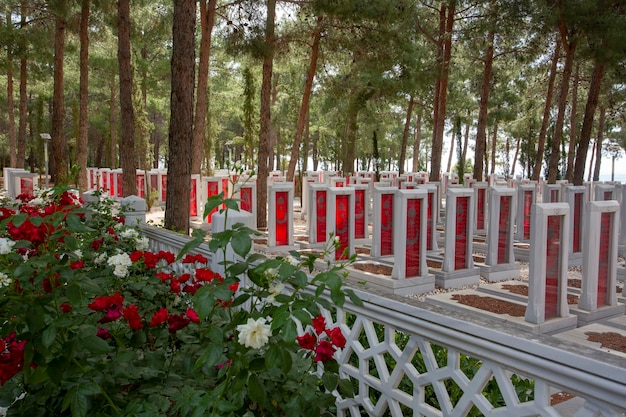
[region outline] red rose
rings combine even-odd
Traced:
[[[190,321],[195,323],[199,323],[200,321],[198,314],[191,308],[188,308],[185,313],[186,317],[190,319]]]
[[[70,268],[73,269],[81,269],[83,268],[85,263],[84,260],[78,260],[80,261],[71,262],[70,264]]]
[[[140,315],[139,314],[139,310],[137,306],[132,304],[127,307],[123,309],[123,316],[127,321],[132,330],[138,330],[144,327],[142,323]]]
[[[162,308],[156,312],[152,318],[149,324],[151,326],[158,326],[167,321],[168,317],[168,312],[167,308]]]
[[[305,334],[296,338],[297,342],[301,348],[311,350],[313,350],[317,341],[316,337],[309,333],[305,333]]]
[[[190,320],[180,314],[175,314],[177,315],[170,315],[168,318],[168,331],[173,334],[187,326],[189,324]]]
[[[315,350],[316,355],[314,359],[316,362],[326,362],[332,358],[335,350],[330,342],[326,340],[321,340]]]
[[[313,327],[318,335],[319,335],[325,331],[326,327],[325,318],[321,314],[316,317],[312,319],[312,323]]]
[[[339,348],[344,348],[346,343],[346,340],[340,328],[336,327],[325,331],[327,332],[326,333],[331,339],[333,345]]]

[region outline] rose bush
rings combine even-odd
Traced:
[[[207,243],[205,236],[195,235],[179,254],[149,251],[147,238],[115,216],[112,202],[106,201],[88,207],[64,189],[55,189],[35,198],[26,196],[13,207],[0,208],[0,407],[8,407],[7,416],[313,416],[332,415],[336,395],[351,396],[351,383],[339,377],[336,355],[347,343],[341,327],[332,324],[332,317],[321,312],[330,310],[331,303],[341,306],[347,296],[359,302],[352,292],[342,287],[343,266],[329,264],[328,269],[311,277],[316,257],[293,253],[285,257],[270,258],[251,252],[253,231],[240,225],[212,236],[208,244],[213,253],[224,253],[231,246],[241,261],[224,263],[223,275],[209,269],[207,259],[193,250]],[[236,201],[219,197],[207,203],[207,213],[217,206],[235,208]],[[239,285],[243,277],[250,285]]]

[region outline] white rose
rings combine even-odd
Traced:
[[[12,281],[6,274],[2,273],[0,273],[0,287],[7,287],[11,285]]]
[[[247,347],[258,349],[265,345],[268,341],[271,334],[271,329],[269,324],[266,324],[266,318],[260,318],[256,320],[249,318],[246,324],[238,325],[236,330],[240,333],[238,339],[239,343]]]
[[[135,240],[136,246],[136,250],[141,251],[145,251],[148,249],[149,245],[149,239],[145,237],[141,237],[143,238],[136,238]]]
[[[7,254],[11,252],[13,247],[15,244],[15,242],[9,239],[4,238],[0,238],[0,254]]]
[[[139,236],[138,232],[134,229],[132,229],[128,228],[120,232],[120,237],[124,238],[125,239],[137,239]]]
[[[295,267],[299,266],[299,260],[294,257],[295,256],[289,255],[285,258],[288,263]]]
[[[108,265],[114,267],[113,275],[120,277],[125,277],[128,273],[128,269],[132,264],[132,262],[129,255],[125,253],[121,253],[110,257],[107,262]]]

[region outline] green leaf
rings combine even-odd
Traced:
[[[359,296],[352,290],[351,289],[347,289],[343,291],[345,292],[345,293],[354,304],[361,307],[364,306],[363,300],[361,300]]]
[[[338,382],[338,390],[340,394],[343,398],[353,398],[354,396],[354,387],[352,382],[350,379],[340,378]]]
[[[250,251],[252,246],[252,240],[249,234],[245,233],[236,233],[233,237],[231,244],[233,251],[238,255],[245,258]]]
[[[216,366],[222,362],[223,354],[223,348],[222,344],[218,343],[210,343],[202,355],[197,361],[194,368],[198,369],[203,366],[212,367]]]
[[[203,238],[197,237],[187,242],[180,251],[176,259],[179,260],[181,259],[188,253],[192,250],[198,247],[203,243],[204,243],[204,239]]]
[[[212,288],[209,286],[203,286],[197,290],[193,297],[193,300],[196,312],[198,313],[200,319],[205,320],[211,313],[215,305],[215,298],[212,292]]]
[[[311,319],[311,315],[308,311],[300,309],[294,309],[293,313],[292,311],[293,316],[297,319],[305,326],[310,323]]]
[[[236,211],[240,211],[239,205],[238,201],[239,203],[240,200],[232,198],[228,198],[223,200],[223,204],[225,205],[227,209],[230,209]]]
[[[297,270],[294,275],[294,285],[298,288],[303,288],[307,286],[308,284],[308,277],[305,272],[301,270]]]
[[[14,226],[19,228],[26,220],[29,216],[26,214],[21,213],[11,216],[11,221]],[[38,218],[39,217],[34,217],[33,220]],[[32,220],[31,223],[33,223]]]
[[[281,370],[284,375],[288,374],[291,369],[293,360],[289,352],[279,345],[272,345],[267,351],[265,357],[265,364],[268,369],[277,368]]]
[[[271,326],[272,330],[274,330],[282,327],[286,321],[290,319],[290,313],[287,308],[287,306],[283,305],[274,311],[272,315],[272,321]]]
[[[204,209],[203,217],[205,218],[215,209],[221,205],[223,200],[224,194],[224,192],[222,192],[217,195],[212,196],[208,198],[206,203]]]
[[[327,390],[332,392],[336,389],[338,382],[338,377],[336,374],[328,373],[330,372],[325,372],[322,377],[322,382],[324,386]]]
[[[79,391],[77,391],[73,396],[71,400],[70,408],[72,417],[86,417],[88,409],[88,401],[86,396]]]
[[[295,322],[292,320],[290,320],[285,323],[285,325],[282,330],[282,333],[285,340],[294,340],[297,336],[297,328]]]
[[[330,295],[331,299],[336,306],[341,307],[344,305],[345,301],[345,295],[343,291],[339,290],[332,290]]]
[[[33,304],[28,310],[26,314],[26,319],[29,329],[31,333],[36,333],[42,329],[46,325],[44,320],[45,316],[45,312],[43,308],[38,304]]]
[[[261,405],[265,404],[267,396],[266,391],[264,385],[262,381],[256,374],[252,373],[248,379],[248,390],[249,396],[252,401],[257,403]]]
[[[228,274],[228,275],[233,276],[237,276],[245,272],[248,268],[248,263],[244,261],[240,261],[242,262],[236,262],[231,265],[227,268]]]
[[[66,225],[69,230],[73,232],[82,233],[93,230],[85,225],[81,220],[78,215],[71,213],[66,218]]]
[[[81,346],[91,352],[95,354],[103,354],[111,351],[112,347],[103,339],[97,336],[93,335],[94,336],[87,336],[81,340]]]
[[[57,332],[56,326],[52,325],[49,326],[43,330],[41,338],[42,343],[44,347],[49,348],[52,344],[56,338]]]
[[[67,296],[70,303],[76,305],[80,305],[82,301],[82,291],[81,287],[73,282],[71,282],[67,287]]]

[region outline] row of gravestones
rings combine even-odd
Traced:
[[[430,291],[436,287],[455,288],[478,282],[481,275],[491,282],[519,277],[519,265],[515,258],[530,260],[529,305],[525,319],[533,324],[550,320],[571,324],[566,298],[568,266],[573,262],[583,265],[583,279],[580,303],[581,310],[596,318],[623,313],[624,307],[617,304],[615,289],[620,211],[618,202],[625,194],[621,185],[594,184],[592,202],[588,186],[576,187],[568,184],[544,185],[542,202],[537,202],[538,184],[518,183],[515,188],[465,180],[469,186],[460,187],[452,177],[442,198],[441,183],[414,184],[411,180],[373,183],[371,177],[342,178],[331,172],[307,176],[303,184],[303,209],[307,222],[307,242],[294,243],[294,186],[278,173],[272,173],[268,185],[268,229],[267,250],[277,252],[305,247],[324,247],[332,240],[338,240],[337,249],[327,254],[330,261],[353,255],[357,244],[369,245],[372,259],[392,259],[392,277],[369,277],[391,292],[404,294]],[[253,178],[236,179],[225,177],[202,178],[208,189],[215,182],[213,195],[225,190],[239,198],[243,211],[240,219],[254,229],[256,218],[256,184]],[[480,236],[487,255],[479,262],[474,260],[474,243]],[[214,216],[209,215],[207,221],[212,223]]]

